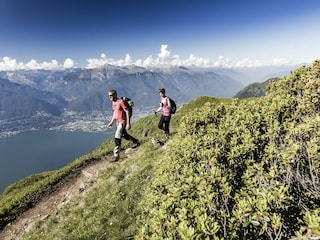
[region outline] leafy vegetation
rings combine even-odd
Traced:
[[[23,239],[185,239],[288,239],[320,237],[320,181],[319,176],[320,154],[320,61],[315,61],[312,66],[302,66],[273,84],[264,97],[245,99],[218,99],[204,96],[185,104],[172,119],[172,130],[174,134],[166,149],[152,144],[150,138],[157,138],[164,141],[163,136],[157,126],[158,117],[153,115],[138,120],[133,126],[132,133],[137,136],[140,134],[143,143],[132,155],[115,163],[100,176],[94,188],[84,196],[74,200],[43,221],[39,222]],[[47,191],[61,178],[89,161],[94,161],[112,150],[113,142],[109,140],[94,151],[60,170],[30,177],[8,188],[0,199],[0,218],[2,226],[36,201],[43,192]]]
[[[183,117],[176,137],[170,147],[170,151],[164,159],[164,163],[156,169],[158,177],[152,183],[142,204],[144,211],[141,218],[137,239],[286,239],[296,236],[320,236],[319,199],[319,132],[320,128],[319,115],[319,94],[320,70],[319,60],[311,67],[302,67],[272,86],[266,97],[247,100],[235,100],[226,104],[207,104],[200,110]]]

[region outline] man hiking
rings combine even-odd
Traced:
[[[113,116],[109,124],[108,123],[108,127],[112,127],[112,126],[115,121],[117,122],[117,126],[114,138],[115,146],[113,153],[113,157],[111,158],[110,162],[114,162],[118,160],[119,160],[120,156],[121,144],[121,139],[123,138],[127,140],[129,140],[133,142],[132,148],[136,148],[141,144],[138,140],[127,133],[126,129],[128,130],[131,128],[130,115],[127,104],[124,100],[117,97],[117,93],[116,90],[109,90],[108,93],[109,98],[112,103],[113,112]]]
[[[171,117],[171,104],[169,98],[166,96],[164,87],[163,89],[162,87],[160,90],[159,88],[160,100],[160,107],[156,110],[154,111],[156,115],[156,113],[161,111],[162,113],[158,124],[158,128],[164,131],[167,140],[169,137],[169,128]]]

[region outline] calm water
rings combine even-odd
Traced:
[[[23,133],[4,139],[0,139],[0,195],[7,186],[24,178],[32,174],[58,169],[66,165],[75,159],[90,152],[113,135],[112,133],[95,133],[73,132],[49,131],[30,131],[32,132]]]

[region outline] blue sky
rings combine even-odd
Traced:
[[[187,65],[194,64],[200,66],[253,66],[283,64],[293,64],[309,62],[320,58],[320,0],[271,0],[267,1],[251,0],[109,0],[0,0],[0,70],[8,70],[37,68],[82,67],[95,67],[107,63],[118,65],[135,64],[142,66],[163,63]]]

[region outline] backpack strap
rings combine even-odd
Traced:
[[[166,106],[168,106],[168,102],[170,102],[170,99],[167,95],[166,98]],[[170,105],[170,107],[171,107],[171,106]]]
[[[117,107],[123,111],[121,119],[126,120],[127,118],[126,119],[126,114],[123,107],[122,108],[121,101],[125,102],[124,103],[124,105],[126,105],[125,101],[123,99],[119,98],[118,100],[117,98]],[[127,106],[126,109],[128,109]]]
[[[122,99],[118,98],[120,99],[117,99],[117,103],[116,103],[118,108],[120,109],[121,107],[122,109],[121,102]]]
[[[118,107],[119,107],[123,109],[122,104],[121,106],[121,101],[125,103],[123,104],[127,106],[126,108],[128,108],[126,101],[121,98],[120,97],[117,101],[117,103]]]

